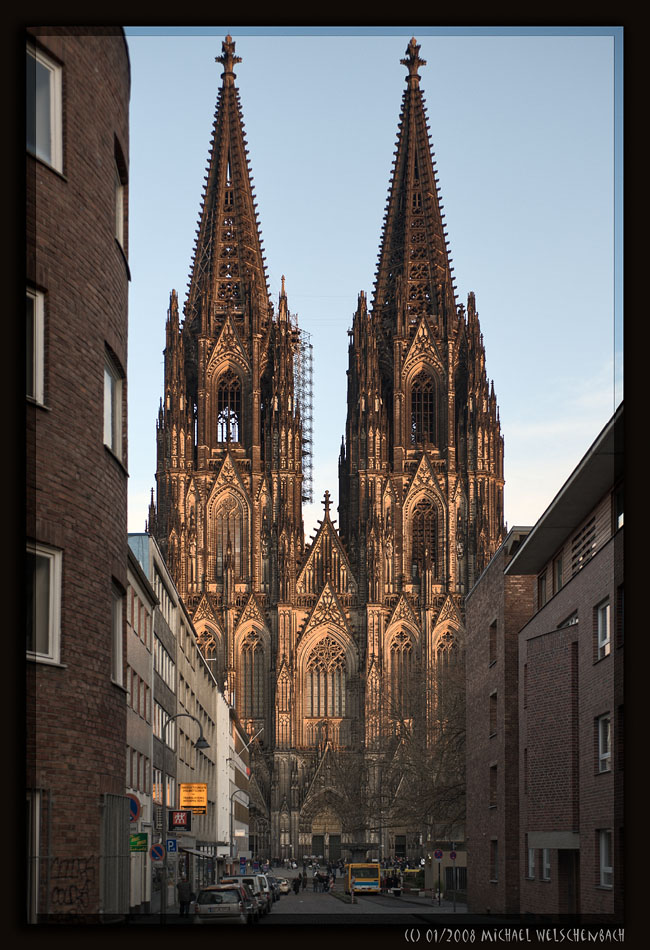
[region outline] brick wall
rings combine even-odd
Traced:
[[[123,395],[123,452],[121,461],[103,445],[105,347],[110,348],[125,375],[127,363],[127,308],[128,266],[115,237],[114,174],[116,138],[128,163],[128,113],[130,74],[125,39],[120,29],[109,35],[60,28],[31,31],[36,44],[63,67],[63,174],[28,154],[27,285],[44,293],[45,325],[44,406],[27,404],[27,537],[62,550],[61,633],[60,665],[28,664],[28,785],[46,790],[50,808],[42,810],[41,853],[50,855],[49,888],[40,895],[40,912],[95,913],[99,910],[101,795],[125,793],[125,692],[111,681],[111,612],[113,583],[127,591],[126,383]]]

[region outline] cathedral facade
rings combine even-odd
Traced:
[[[462,821],[462,763],[455,759],[455,783],[436,799],[435,747],[449,746],[450,721],[463,715],[449,700],[464,652],[464,597],[503,539],[503,446],[495,394],[486,376],[484,347],[473,293],[465,306],[457,304],[419,73],[425,63],[413,38],[402,61],[407,72],[373,300],[360,293],[350,333],[346,430],[339,456],[339,528],[326,491],[323,516],[312,542],[304,544],[303,429],[294,373],[302,336],[289,309],[283,279],[277,309],[269,294],[234,71],[235,43],[227,36],[218,59],[223,68],[189,289],[181,321],[177,294],[172,291],[167,319],[164,391],[157,424],[157,496],[149,508],[149,531],[156,537],[194,622],[200,645],[253,740],[252,850],[261,855],[286,858],[315,854],[329,860],[355,853],[415,855],[421,836],[447,813],[452,823]]]

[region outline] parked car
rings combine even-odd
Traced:
[[[261,879],[263,888],[268,904],[268,911],[270,912],[272,908],[272,904],[274,903],[273,892],[270,884],[265,874],[261,873],[258,875]]]
[[[266,873],[266,877],[272,891],[273,901],[279,901],[281,894],[278,879],[274,876],[267,874]]]
[[[270,888],[264,875],[254,873],[242,875],[232,875],[222,878],[222,883],[244,883],[248,884],[252,892],[259,902],[261,907],[260,917],[270,912],[272,900],[270,894]]]
[[[289,882],[286,878],[278,878],[277,880],[279,885],[279,889],[281,894],[286,894],[290,893],[291,889]]]
[[[246,890],[242,885],[234,884],[220,884],[207,886],[200,889],[193,904],[194,910],[193,920],[197,924],[215,924],[219,923],[233,925],[240,924],[244,925],[254,923],[253,909]]]

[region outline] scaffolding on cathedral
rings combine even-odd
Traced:
[[[297,337],[297,344],[294,357],[294,381],[296,396],[300,412],[302,425],[302,466],[303,478],[302,501],[309,503],[313,502],[313,473],[312,469],[313,447],[313,347],[311,341],[311,334],[298,327],[297,319],[294,315],[294,327]]]

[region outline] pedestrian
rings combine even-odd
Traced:
[[[314,870],[313,881],[313,890],[314,894],[317,891],[318,887],[318,872]]]
[[[300,890],[300,881],[299,877],[295,877],[293,881],[293,891],[297,896]]]
[[[189,907],[191,899],[191,888],[189,880],[182,878],[177,884],[177,888],[180,911],[180,916],[185,916],[189,914]]]
[[[303,892],[306,889],[307,885],[307,874],[305,869],[302,874],[302,888]]]

